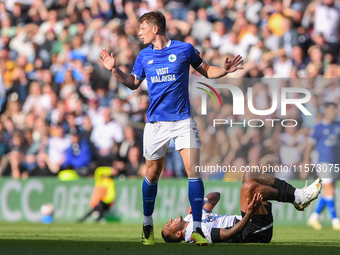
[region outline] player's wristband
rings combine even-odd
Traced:
[[[209,199],[208,198],[204,198],[204,205],[208,204],[209,203]]]

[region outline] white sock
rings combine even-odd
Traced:
[[[197,226],[199,228],[201,228],[201,222],[197,221],[193,221],[193,231],[196,231]]]
[[[340,221],[339,222],[339,218],[335,218],[333,220],[332,218],[332,223],[333,227],[334,225],[338,225]]]
[[[298,203],[297,204],[301,203],[302,198],[301,189],[297,189],[297,187],[294,193],[295,197],[295,199],[294,203]]]
[[[152,215],[150,216],[144,216],[143,222],[143,226],[152,225],[153,225],[153,220]]]
[[[315,212],[313,212],[310,217],[311,220],[319,220],[319,214]]]

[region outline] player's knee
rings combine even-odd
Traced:
[[[147,179],[151,182],[155,182],[158,181],[159,177],[159,174],[157,173],[150,173],[147,175]]]
[[[152,182],[158,181],[158,180],[160,176],[160,172],[156,170],[158,169],[155,167],[149,167],[147,170],[146,176],[149,181]]]
[[[250,194],[254,192],[256,190],[256,186],[257,186],[255,182],[253,182],[247,181],[249,182],[244,182],[242,185],[241,189],[242,193],[246,194]]]

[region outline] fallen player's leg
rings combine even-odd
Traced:
[[[266,173],[248,172],[244,174],[243,180],[243,184],[249,182],[246,186],[251,185],[251,190],[255,193],[261,193],[265,201],[270,200],[275,200],[281,202],[288,202],[293,203],[296,209],[300,211],[304,211],[304,208],[308,207],[311,202],[316,199],[322,187],[320,178],[316,179],[311,185],[307,186],[307,181],[305,187],[301,189],[297,189],[290,184],[283,180],[276,178],[270,174]],[[241,205],[242,203],[242,195],[241,197]]]
[[[275,201],[292,203],[298,210],[304,210],[304,208],[310,204],[310,202],[317,198],[322,188],[321,181],[319,178],[309,186],[306,186],[302,189],[298,189],[283,180],[278,179],[267,173],[262,174],[254,173],[246,173],[243,179],[243,183],[241,189],[241,211],[242,217],[245,217],[247,210],[249,200],[254,197],[255,194],[261,194],[263,198],[262,204],[254,214],[249,222],[242,231],[239,237],[240,242],[247,242],[255,243],[253,242],[267,243],[271,241],[273,230],[273,218],[271,204],[268,200],[275,200]],[[225,239],[221,234],[221,240]]]

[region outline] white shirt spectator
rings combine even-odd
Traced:
[[[248,0],[246,5],[245,16],[248,21],[254,24],[258,24],[260,20],[260,14],[259,16],[260,11],[262,8],[262,3],[258,1],[254,0]]]
[[[213,30],[213,24],[207,20],[201,20],[199,19],[195,21],[192,28],[191,35],[197,40],[201,42],[205,39],[210,37],[210,34]]]
[[[70,139],[67,137],[61,137],[63,138],[55,137],[51,137],[49,141],[49,152],[48,154],[50,159],[52,163],[60,165],[63,163],[65,155],[65,153],[68,147],[70,147],[71,143]]]
[[[11,49],[16,51],[19,55],[23,55],[27,57],[25,58],[32,59],[35,55],[35,50],[33,44],[28,38],[25,32],[23,31],[21,31],[10,41],[9,46]]]
[[[240,44],[237,43],[237,37],[235,33],[231,32],[228,36],[226,41],[219,47],[219,54],[222,55],[230,54],[236,56],[239,54],[240,55],[244,58],[242,59],[246,59],[247,53]]]
[[[27,114],[28,113],[34,108],[35,110],[40,111],[40,109],[45,108],[44,105],[41,95],[37,95],[29,94],[27,98],[23,105],[22,111]]]
[[[95,127],[95,126],[104,124],[104,120],[101,114],[101,110],[99,107],[97,110],[93,108],[89,108],[87,112],[87,114],[90,118],[92,126]]]
[[[291,69],[292,65],[292,61],[289,59],[285,59],[280,58],[280,60],[274,63],[273,67],[274,71],[274,77],[277,78],[282,78],[289,77],[289,76]]]
[[[249,51],[251,46],[256,45],[256,44],[259,40],[257,36],[256,36],[251,33],[246,33],[242,38],[240,42],[240,45],[243,50],[241,51],[249,53],[247,52]]]
[[[219,47],[228,41],[228,39],[226,38],[228,38],[227,34],[226,34],[222,36],[220,36],[217,32],[213,31],[212,31],[210,35],[211,40],[211,44],[212,48],[217,48]]]
[[[339,8],[334,5],[333,6],[321,5],[316,6],[315,17],[314,27],[315,31],[323,34],[325,41],[331,43],[336,43],[339,37],[340,14]]]
[[[273,34],[272,33],[269,37],[264,40],[264,43],[265,47],[271,51],[274,51],[279,49],[279,38]]]
[[[284,133],[280,135],[280,141],[282,144],[280,148],[280,156],[282,164],[286,166],[293,165],[294,165],[300,162],[302,158],[302,154],[297,145],[305,141],[305,136],[301,134],[296,138],[296,144],[292,145],[294,141],[294,137],[290,134],[286,133]]]
[[[99,124],[95,126],[91,135],[91,140],[98,149],[105,149],[103,150],[111,149],[115,144],[116,143],[121,143],[123,140],[124,136],[122,126],[117,123],[112,121],[105,124]]]
[[[45,35],[48,31],[52,29],[56,35],[59,35],[63,28],[64,28],[64,24],[63,21],[59,21],[55,24],[53,26],[47,21],[46,21],[40,25],[38,33],[34,36],[34,42],[40,45],[42,45],[45,41],[46,40]]]
[[[44,108],[48,111],[50,111],[52,108],[52,100],[51,102],[52,98],[51,95],[47,94],[45,94],[41,95],[41,99],[40,97],[41,104],[43,107]]]
[[[5,0],[6,8],[7,10],[12,11],[13,7],[15,3],[20,3],[26,5],[30,5],[36,0]]]

